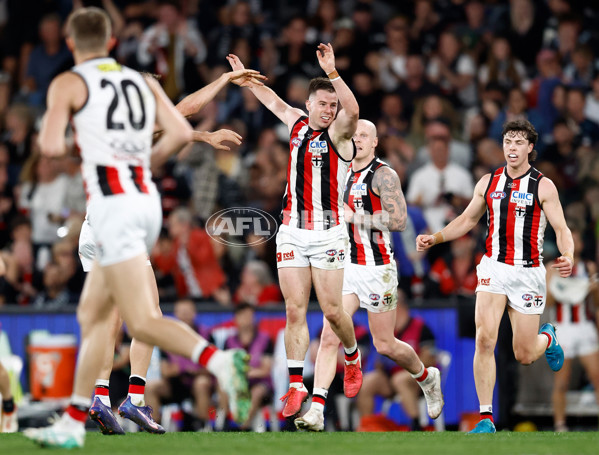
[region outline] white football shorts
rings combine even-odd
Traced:
[[[525,267],[508,265],[494,260],[484,255],[477,267],[478,284],[475,292],[486,292],[506,295],[508,299],[508,305],[521,313],[528,314],[543,314],[546,298],[546,270],[542,263],[539,267]]]
[[[90,203],[86,220],[83,224],[80,237],[79,252],[84,270],[89,269],[96,258],[101,266],[108,266],[129,260],[141,254],[149,254],[158,238],[162,224],[162,211],[159,196],[155,194],[137,194],[133,195],[117,195],[95,200]]]
[[[277,267],[305,267],[312,266],[320,269],[335,270],[343,268],[348,248],[348,236],[346,224],[342,223],[330,229],[317,231],[292,227],[281,225],[276,237],[277,249]]]
[[[395,262],[388,264],[377,266],[360,265],[352,263],[348,260],[345,266],[342,295],[354,294],[359,298],[360,306],[370,312],[379,313],[394,310],[397,305],[397,297],[398,277]]]

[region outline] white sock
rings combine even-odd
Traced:
[[[208,362],[206,367],[211,374],[216,375],[223,369],[226,358],[224,354],[225,352],[221,350],[217,350],[210,358]]]
[[[203,339],[201,339],[201,341],[197,343],[194,347],[192,351],[191,359],[194,363],[198,364],[199,363],[199,359],[202,352],[206,347],[209,344],[207,340]]]
[[[491,413],[492,415],[492,405],[480,405],[480,413],[486,412],[487,413]]]

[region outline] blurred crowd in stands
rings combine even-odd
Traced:
[[[415,251],[415,235],[426,231],[435,232],[463,210],[479,177],[504,164],[500,135],[503,122],[521,117],[529,119],[539,132],[538,158],[534,165],[558,186],[569,224],[583,233],[586,259],[597,260],[599,228],[599,40],[599,11],[589,2],[570,0],[411,0],[237,0],[0,0],[0,248],[8,270],[1,284],[0,303],[53,308],[77,302],[84,278],[77,256],[78,231],[85,212],[85,198],[75,144],[64,159],[53,160],[40,156],[36,138],[50,80],[73,64],[64,40],[64,21],[73,8],[94,5],[105,8],[112,18],[117,42],[112,53],[117,60],[137,69],[158,74],[167,94],[175,102],[229,70],[225,56],[234,52],[244,64],[268,76],[267,83],[291,105],[303,108],[309,79],[321,75],[315,53],[318,42],[332,42],[338,71],[351,87],[360,105],[360,116],[376,123],[379,137],[378,154],[399,173],[408,204],[408,229],[392,236],[403,288],[409,298],[472,295],[476,285],[475,265],[484,250],[485,218],[470,235],[423,255]],[[230,85],[190,121],[198,130],[232,129],[243,136],[243,144],[221,152],[201,143],[190,145],[154,174],[163,198],[164,230],[152,256],[163,301],[186,297],[229,305],[282,303],[277,285],[274,240],[241,248],[217,242],[204,230],[206,219],[223,207],[259,207],[278,219],[284,189],[288,155],[288,130],[245,89]],[[550,232],[546,237],[545,257],[555,257],[556,248]]]

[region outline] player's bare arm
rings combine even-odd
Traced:
[[[331,44],[325,44],[321,43],[318,47],[316,53],[320,66],[330,79],[343,109],[339,111],[329,130],[329,134],[338,151],[342,158],[349,160],[353,158],[354,150],[353,145],[351,140],[356,130],[359,117],[359,106],[353,93],[336,71],[334,52]]]
[[[222,89],[230,82],[242,86],[250,86],[248,85],[262,86],[266,77],[262,75],[256,70],[248,69],[241,69],[224,73],[214,81],[193,93],[187,96],[176,105],[177,109],[183,116],[187,117],[196,113],[205,107],[218,93]]]
[[[87,88],[84,81],[76,74],[72,72],[65,72],[54,79],[50,85],[47,96],[47,109],[42,121],[42,125],[38,139],[39,146],[42,154],[49,157],[55,157],[60,156],[66,153],[65,132],[71,115],[82,107],[85,103],[88,95]]]
[[[306,115],[303,111],[299,109],[291,107],[272,90],[268,87],[263,85],[257,85],[250,82],[240,84],[243,86],[247,86],[261,103],[267,108],[291,129],[293,125],[300,117]],[[226,58],[234,71],[245,69],[244,66],[236,55],[230,53]]]
[[[193,138],[193,130],[188,122],[178,111],[166,95],[156,80],[151,80],[147,79],[148,84],[156,98],[156,123],[163,133],[153,147],[151,162],[152,167],[159,166],[161,162],[165,162],[170,156],[178,151]]]
[[[538,194],[541,206],[549,222],[555,231],[557,245],[561,254],[551,267],[557,269],[561,277],[567,277],[571,275],[573,266],[574,242],[571,232],[566,223],[558,192],[554,183],[549,178],[542,178],[539,182]]]
[[[224,129],[220,129],[214,132],[202,131],[193,131],[193,135],[192,142],[203,142],[207,143],[218,150],[230,151],[230,147],[224,144],[224,142],[231,142],[237,145],[240,145],[242,141],[242,136],[232,130]]]
[[[435,245],[435,244],[454,240],[464,235],[472,229],[478,222],[486,210],[485,192],[492,174],[487,174],[479,180],[474,189],[474,194],[472,199],[469,204],[463,212],[440,231],[431,235],[421,235],[417,236],[416,241],[417,251],[423,251]]]
[[[379,214],[359,214],[352,212],[348,221],[358,225],[363,225],[367,223],[373,227],[382,228],[391,231],[402,231],[406,228],[407,214],[407,208],[400,181],[396,172],[387,166],[383,166],[375,171],[372,181],[372,187],[375,193],[380,197],[383,213]],[[372,222],[365,219],[370,217],[376,218]]]

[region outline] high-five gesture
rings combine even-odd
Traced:
[[[266,79],[266,77],[262,75],[257,71],[253,70],[245,70],[245,68],[239,57],[233,54],[230,54],[226,57],[233,71],[229,75],[238,74],[235,78],[230,78],[230,81],[240,86],[245,87],[252,87],[265,85],[261,81]],[[252,74],[246,74],[240,73],[243,71],[252,71]]]
[[[335,59],[333,49],[330,43],[326,44],[320,43],[316,52],[317,57],[320,65],[327,75],[335,71]]]
[[[228,73],[229,81],[237,85],[241,86],[245,86],[256,85],[260,86],[264,85],[262,81],[266,80],[266,76],[260,74],[257,70],[247,69],[243,68],[243,66],[240,61],[241,69],[235,70]]]

